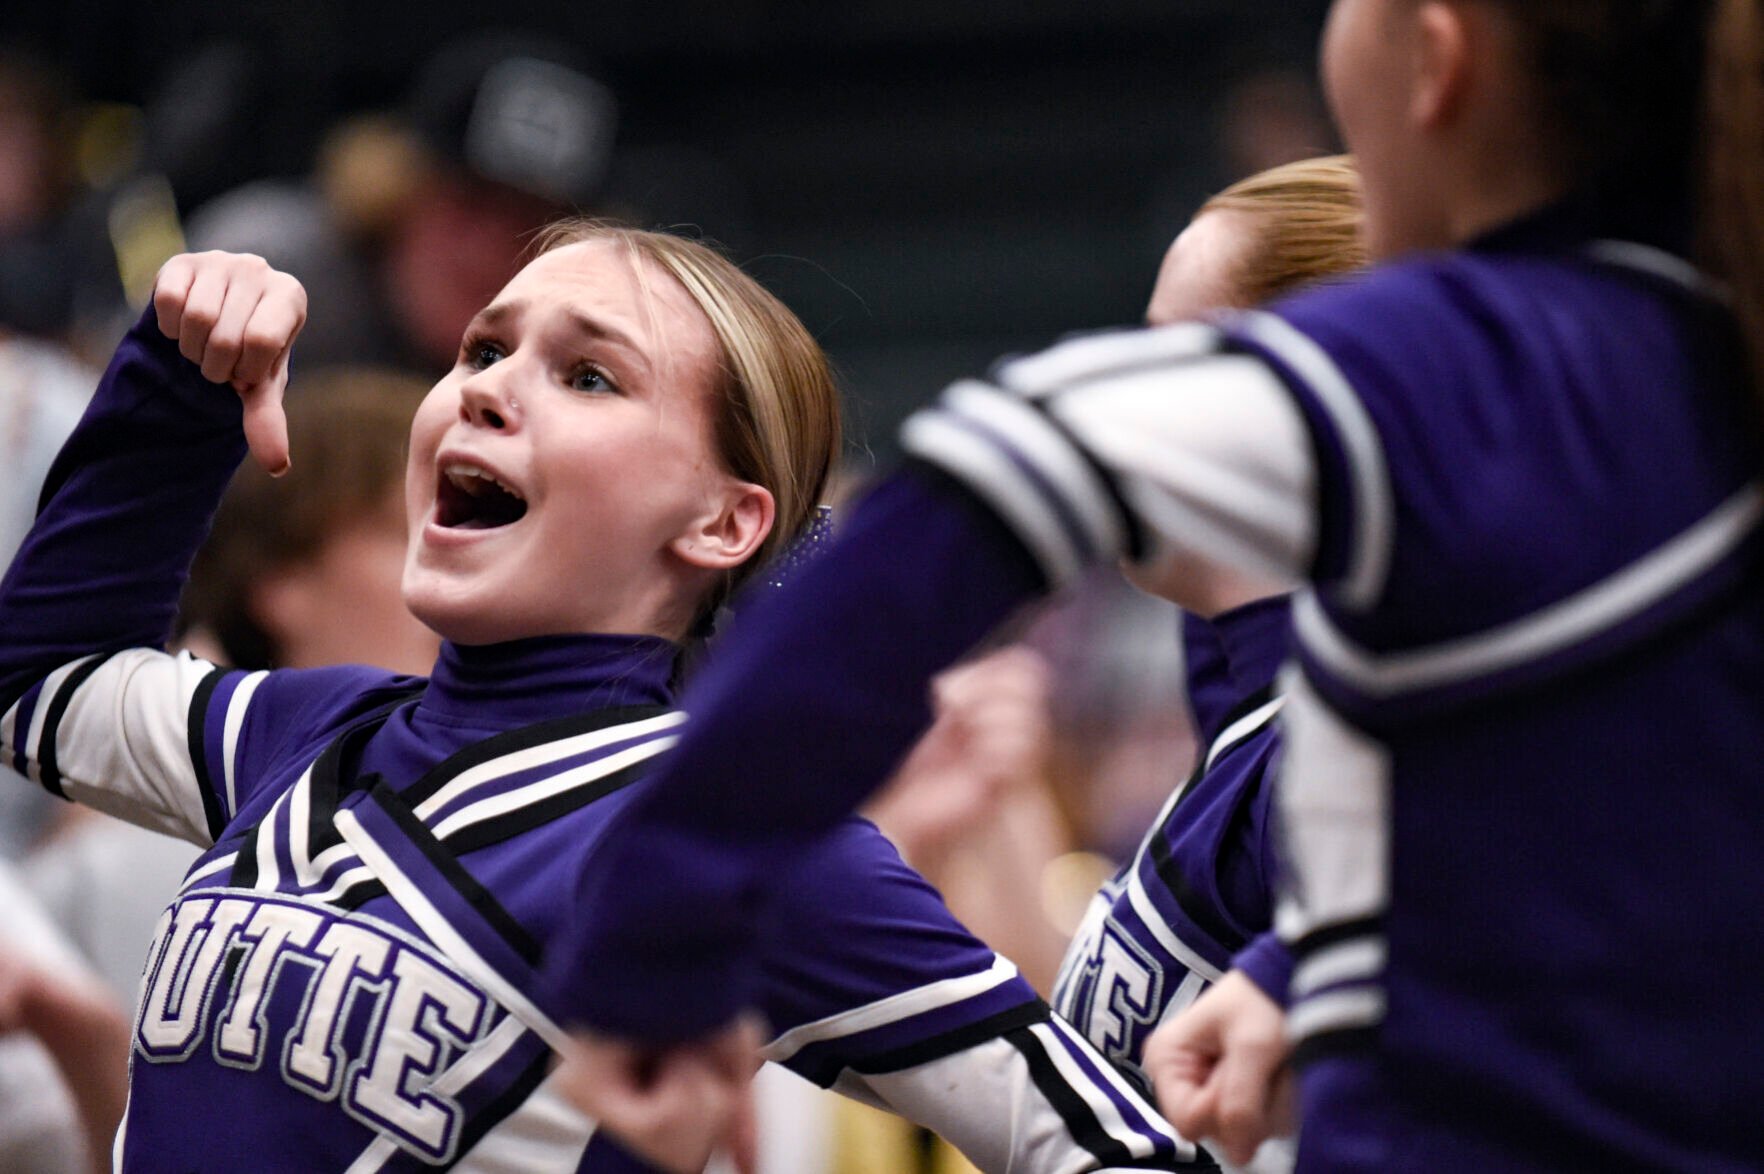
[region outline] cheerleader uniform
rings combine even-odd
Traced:
[[[238,397],[203,380],[147,314],[126,340],[50,476],[39,518],[0,590],[0,734],[12,764],[50,791],[206,847],[157,929],[145,966],[127,1112],[115,1147],[119,1170],[643,1170],[551,1090],[550,1069],[563,1038],[536,977],[573,916],[573,878],[607,843],[646,772],[675,741],[686,719],[673,705],[674,646],[655,637],[615,635],[552,636],[477,648],[446,643],[431,678],[406,678],[363,667],[245,673],[158,651],[191,557],[243,449]],[[747,989],[776,1032],[764,1054],[809,1079],[899,1111],[951,1138],[986,1169],[1063,1171],[1207,1164],[997,957],[963,930],[871,825],[852,818],[775,868],[763,967]],[[644,979],[615,965],[574,974],[573,991],[628,989]],[[682,995],[682,1010],[723,995],[709,984]]]

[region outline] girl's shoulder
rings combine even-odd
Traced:
[[[324,747],[352,727],[423,694],[427,679],[400,675],[367,666],[354,665],[309,669],[250,672],[220,671],[199,688],[203,693],[192,707],[191,746],[200,747],[209,778],[227,781],[231,807],[244,808],[246,796],[278,781],[288,784]]]
[[[1710,379],[1707,359],[1724,346],[1725,332],[1708,328],[1722,313],[1717,302],[1670,274],[1602,256],[1592,247],[1547,252],[1458,251],[1421,254],[1302,292],[1267,309],[1230,319],[1224,329],[1232,343],[1267,358],[1291,383],[1302,384],[1324,398],[1352,396],[1376,418],[1405,418],[1417,427],[1451,429],[1451,421],[1504,419],[1514,427],[1538,424],[1541,404],[1552,401],[1582,409],[1556,413],[1558,423],[1579,430],[1591,416],[1612,412],[1633,420],[1661,414],[1660,386],[1694,386]]]

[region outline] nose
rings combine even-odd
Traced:
[[[496,431],[510,431],[518,428],[521,421],[520,407],[510,387],[509,369],[512,365],[511,360],[505,359],[475,373],[462,384],[460,396],[460,417],[462,421]]]

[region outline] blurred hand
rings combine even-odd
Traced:
[[[50,961],[18,950],[11,942],[0,940],[0,1038],[16,1032],[32,1034],[54,1061],[79,1114],[83,1137],[93,1172],[108,1170],[110,1145],[126,1106],[131,1026],[121,1007],[95,975],[68,960]]]
[[[21,1031],[32,1032],[44,978],[39,968],[18,956],[4,944],[0,944],[0,1037]]]
[[[1233,970],[1185,1011],[1153,1033],[1144,1050],[1143,1067],[1154,1085],[1161,1110],[1186,1138],[1216,1141],[1234,1165],[1250,1163],[1264,1139],[1293,1134],[1296,1122],[1284,1011],[1244,974]]]
[[[574,1046],[559,1073],[559,1089],[573,1104],[597,1120],[635,1154],[671,1174],[698,1174],[717,1150],[727,1153],[740,1174],[753,1174],[757,1167],[757,1142],[750,1082],[760,1063],[761,1029],[753,1019],[744,1017],[714,1035],[693,1042],[656,1050],[587,1033],[574,1034]]]
[[[940,675],[933,684],[934,723],[911,752],[889,786],[868,811],[914,865],[925,866],[998,811],[1001,801],[1011,790],[1045,775],[1050,736],[1049,671],[1043,658],[1028,648],[1012,647]]]
[[[244,404],[243,429],[252,455],[271,475],[281,475],[289,466],[287,428],[282,406],[291,348],[307,319],[306,291],[295,278],[271,268],[262,258],[248,255],[210,252],[175,256],[162,267],[156,281],[154,304],[160,329],[211,382],[231,385]]]

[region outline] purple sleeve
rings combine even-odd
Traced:
[[[88,654],[162,645],[170,631],[187,571],[222,491],[245,453],[239,399],[227,389],[208,383],[161,333],[151,308],[123,340],[89,407],[49,471],[37,519],[0,587],[0,709],[10,705],[52,669]]]
[[[592,859],[579,881],[577,936],[555,950],[548,976],[560,1015],[615,1034],[679,1039],[701,1034],[757,1000],[758,966],[752,955],[762,884],[799,847],[834,825],[887,776],[928,722],[927,680],[1044,588],[1037,566],[993,514],[943,475],[916,465],[886,481],[855,513],[835,547],[788,585],[754,600],[685,698],[694,719],[643,798],[620,816],[623,826]]]
[[[1294,964],[1293,958],[1288,948],[1272,930],[1257,937],[1233,958],[1233,968],[1242,972],[1271,999],[1282,1006],[1286,1006]]]
[[[1045,1020],[1047,1012],[1028,984],[956,921],[934,889],[906,864],[882,834],[864,820],[848,819],[830,834],[814,842],[777,883],[762,964],[759,1008],[778,1037],[767,1056],[827,1087],[847,1068],[874,1073],[926,1062],[972,1045],[977,1024],[994,1021],[999,1035],[1007,1029],[1004,1013],[1016,1012],[1008,1028]]]

